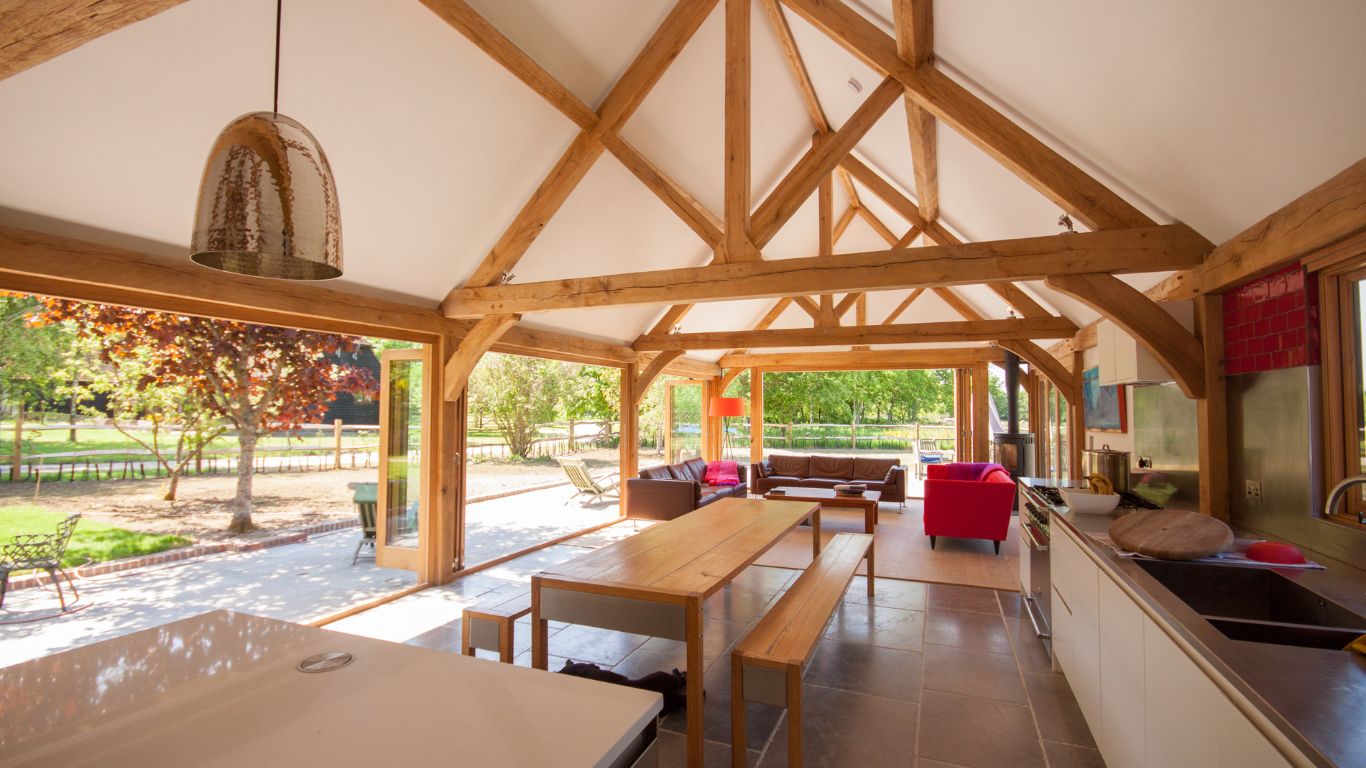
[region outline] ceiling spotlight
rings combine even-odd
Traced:
[[[860,93],[863,89],[862,85],[855,77],[850,77],[847,84],[853,92]]]

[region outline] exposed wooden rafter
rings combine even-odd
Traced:
[[[606,146],[603,138],[615,132],[632,114],[715,5],[718,0],[680,0],[602,102],[591,123],[585,125],[586,117],[568,90],[554,83],[549,74],[461,0],[423,0],[424,4],[579,124],[582,130],[529,199],[468,281],[467,286],[488,286],[502,281],[579,183]],[[651,186],[672,209],[685,204],[677,184]],[[623,162],[632,170],[653,169],[643,176],[662,181],[663,173],[638,157]],[[611,141],[614,147],[633,153],[625,142]],[[683,218],[691,223],[709,218],[703,214]]]
[[[507,285],[458,289],[443,303],[443,311],[450,317],[475,317],[490,313],[531,312],[594,307],[708,301],[831,292],[878,290],[987,282],[1040,279],[1052,275],[1132,272],[1187,268],[1201,262],[1207,252],[1207,242],[1187,226],[1176,224],[1131,229],[846,254],[832,256],[718,264],[699,268],[673,269]]]
[[[920,214],[926,222],[938,221],[937,140],[934,116],[907,94],[904,99],[910,145],[916,183],[915,192]],[[915,68],[929,65],[933,55],[933,0],[893,0],[893,13],[897,51],[903,61]]]
[[[0,81],[125,26],[148,18],[180,4],[182,0],[52,0],[3,0],[0,4]]]
[[[445,399],[449,401],[457,400],[465,389],[470,375],[481,358],[505,332],[511,328],[520,320],[520,316],[513,314],[506,315],[488,315],[480,319],[460,341],[458,347],[445,363],[443,381]]]
[[[631,389],[637,406],[642,401],[650,386],[659,376],[663,374],[669,365],[684,353],[680,350],[660,352],[646,363],[636,377]]]
[[[851,351],[738,354],[723,356],[719,362],[723,368],[758,368],[775,371],[793,370],[798,371],[894,369],[927,369],[968,367],[980,362],[998,362],[1003,359],[1000,350],[984,347],[929,349],[899,349],[858,352]]]
[[[1124,330],[1157,358],[1187,396],[1194,399],[1203,399],[1205,389],[1204,354],[1202,344],[1176,320],[1141,292],[1109,274],[1052,275],[1045,281],[1049,287],[1063,292],[1083,302]]]
[[[818,329],[794,329],[712,332],[677,334],[648,334],[637,339],[633,346],[638,351],[679,350],[707,350],[747,347],[769,348],[786,347],[993,341],[1003,339],[1061,338],[1071,335],[1071,324],[1064,318],[1040,319],[1017,319],[942,322],[903,324],[837,326]]]
[[[747,261],[760,259],[759,251],[751,237],[750,213],[751,179],[751,71],[750,28],[751,0],[724,0],[725,16],[724,145],[725,150],[723,180],[726,247],[723,260]]]
[[[843,157],[847,155],[894,101],[902,90],[894,81],[887,79],[870,94],[839,130],[822,138],[804,155],[753,213],[750,220],[751,235],[755,245],[763,248],[816,188],[822,177],[834,171]]]
[[[1090,229],[1126,228],[1150,225],[1152,219],[1058,153],[991,107],[984,101],[931,66],[913,66],[900,57],[895,40],[850,7],[836,0],[781,0],[784,4],[881,74],[896,78],[918,104],[959,132]]]

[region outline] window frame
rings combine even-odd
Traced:
[[[1366,376],[1362,370],[1361,312],[1366,311],[1359,300],[1361,284],[1366,284],[1366,269],[1361,260],[1366,251],[1356,251],[1355,257],[1341,258],[1319,270],[1320,335],[1322,368],[1322,408],[1326,487],[1331,487],[1346,477],[1363,473],[1366,460],[1360,438],[1365,427],[1362,402],[1363,393],[1366,389]],[[1357,516],[1366,509],[1366,501],[1359,490],[1350,492],[1327,519],[1354,528],[1363,528]]]

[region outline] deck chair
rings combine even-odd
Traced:
[[[75,601],[79,601],[79,594],[69,574],[61,565],[72,534],[81,517],[79,512],[66,518],[58,524],[55,533],[15,535],[9,544],[0,545],[0,606],[2,608],[11,572],[17,570],[44,570],[49,574],[57,591],[62,612],[66,612],[68,607],[58,574],[64,577]]]
[[[353,566],[358,562],[363,548],[369,546],[373,559],[376,545],[376,516],[378,483],[361,482],[349,484],[353,491],[353,500],[360,519],[361,527],[361,537],[357,544],[353,557]]]
[[[918,478],[923,478],[926,473],[926,465],[945,463],[944,453],[939,449],[937,439],[922,439],[918,441],[917,452],[917,460],[916,473]]]
[[[583,495],[589,495],[593,496],[592,502],[599,502],[605,495],[619,496],[617,476],[612,475],[596,480],[589,472],[583,459],[571,457],[557,457],[556,460],[565,471],[577,492],[568,499],[565,504]]]

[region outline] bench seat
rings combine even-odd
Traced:
[[[790,766],[801,766],[801,682],[806,666],[813,655],[835,610],[839,605],[860,564],[872,552],[873,536],[868,534],[839,533],[732,651],[732,726],[733,766],[746,766],[747,752],[744,703],[750,701],[788,708],[788,754]],[[870,559],[868,576],[871,595],[874,576]]]
[[[513,631],[516,620],[529,614],[531,610],[531,594],[529,589],[510,596],[501,597],[496,600],[467,608],[462,612],[462,654],[469,656],[475,655],[475,649],[480,649],[499,652],[501,662],[509,663],[513,661]]]

